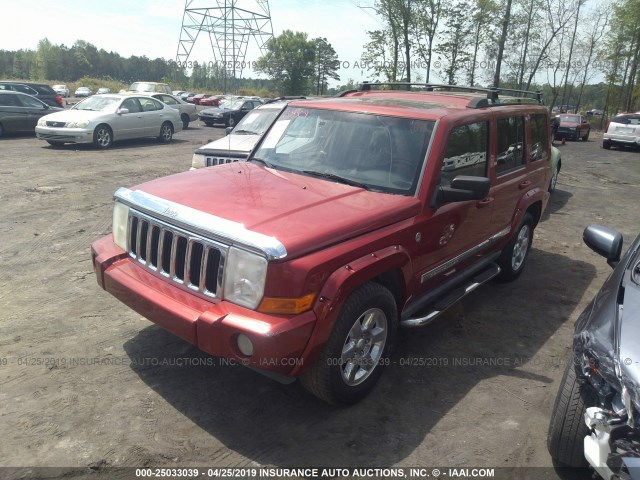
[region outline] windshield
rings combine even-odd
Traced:
[[[73,106],[72,109],[79,110],[102,111],[112,111],[120,99],[112,97],[90,97]]]
[[[560,115],[560,119],[562,122],[571,123],[580,123],[580,117],[575,115]]]
[[[220,108],[230,110],[239,110],[244,102],[242,100],[232,99],[228,99],[220,102],[219,107]]]
[[[354,185],[361,185],[369,190],[407,195],[415,195],[428,145],[434,128],[434,122],[430,121],[359,113],[297,107],[287,107],[272,127],[250,160],[254,159],[274,168],[328,179]]]
[[[280,112],[280,109],[259,109],[252,111],[243,118],[237,125],[233,132],[237,134],[251,134],[262,135],[273,122],[276,117]]]
[[[154,84],[142,83],[138,83],[136,82],[131,85],[129,89],[130,91],[147,92],[152,92],[156,91],[156,87]]]

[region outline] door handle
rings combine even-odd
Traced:
[[[520,183],[518,187],[519,189],[523,189],[526,188],[532,184],[533,183],[529,180],[528,180]]]
[[[484,199],[477,202],[476,204],[478,208],[483,208],[491,204],[494,200],[494,198],[492,197],[488,197]]]

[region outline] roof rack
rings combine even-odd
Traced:
[[[363,82],[358,89],[341,92],[336,96],[344,96],[351,93],[367,91],[371,91],[373,87],[387,86],[411,88],[412,87],[418,87],[426,91],[442,90],[447,91],[482,92],[486,94],[486,98],[479,98],[471,100],[468,106],[470,108],[481,108],[509,104],[513,104],[536,103],[543,104],[542,91],[530,91],[505,88],[468,86],[424,83],[396,82],[374,82],[376,83]],[[500,94],[516,94],[507,98],[500,98]]]

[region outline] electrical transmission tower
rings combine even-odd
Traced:
[[[186,0],[180,37],[176,58],[177,65],[183,67],[189,65],[187,61],[201,32],[208,34],[215,64],[224,69],[224,94],[228,88],[236,89],[236,80],[241,77],[243,69],[247,66],[246,58],[247,48],[251,39],[254,39],[263,56],[266,52],[266,43],[273,35],[272,25],[268,0]]]

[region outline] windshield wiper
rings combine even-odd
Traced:
[[[236,134],[247,134],[256,135],[260,135],[260,133],[249,130],[239,129],[241,130],[234,130],[233,133]]]
[[[253,157],[248,160],[249,161],[255,161],[256,163],[260,163],[269,168],[275,168],[272,164],[265,160],[261,158],[255,157]]]
[[[361,188],[366,190],[370,190],[369,186],[363,183],[344,177],[331,173],[325,172],[321,172],[310,170],[304,170],[303,173],[321,178],[332,180],[352,186]]]

